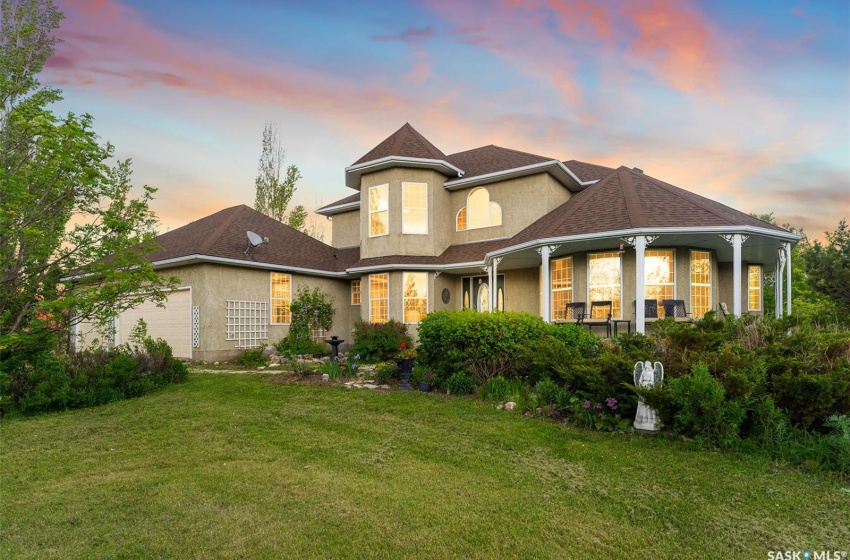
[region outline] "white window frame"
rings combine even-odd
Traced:
[[[374,322],[372,314],[372,308],[373,310],[372,301],[385,300],[387,304],[387,315],[384,323],[390,320],[389,306],[389,299],[390,295],[389,284],[389,273],[378,273],[369,275],[369,322]],[[378,298],[373,297],[373,293],[371,279],[377,276],[385,276],[387,289],[386,297]]]
[[[690,296],[690,312],[694,318],[700,318],[705,315],[697,315],[694,303],[694,286],[708,286],[708,304],[706,307],[706,312],[713,310],[713,291],[712,282],[714,278],[712,252],[708,250],[691,249],[690,254],[688,276]],[[704,253],[708,255],[708,284],[696,283],[693,282],[693,265],[695,253]]]
[[[575,286],[575,260],[572,254],[568,256],[550,259],[550,306],[551,307],[550,311],[552,319],[555,320],[557,316],[555,306],[555,293],[565,292],[570,291],[570,303],[574,302]],[[570,260],[570,288],[565,288],[555,289],[554,277],[555,269],[553,263],[561,261],[565,261]],[[542,276],[542,266],[541,268],[541,278]],[[541,292],[541,299],[542,297],[542,290]]]
[[[429,308],[429,289],[428,272],[404,272],[402,279],[402,293],[403,297],[402,302],[402,307],[403,319],[406,324],[419,324],[419,322],[406,321],[406,301],[412,299],[423,299],[421,298],[409,298],[404,295],[404,287],[407,283],[406,281],[408,276],[412,274],[422,275],[424,277],[425,287],[425,314],[427,315]]]
[[[290,322],[286,322],[280,323],[272,322],[275,315],[273,311],[275,306],[275,301],[287,301],[291,306],[293,289],[293,279],[292,274],[271,272],[269,278],[270,286],[269,299],[269,324],[274,325],[287,325],[291,324],[291,307],[289,312],[290,318]],[[289,297],[287,298],[274,297],[274,279],[275,275],[285,276],[289,277]]]
[[[369,187],[367,194],[367,200],[366,202],[368,214],[367,230],[370,238],[385,236],[389,235],[390,225],[389,194],[389,183]],[[386,209],[381,209],[372,211],[370,203],[371,203],[371,193],[373,189],[379,189],[385,187],[387,192],[386,203]],[[371,230],[372,214],[378,213],[380,212],[386,212],[387,219],[386,220],[386,231],[383,233],[373,235]]]
[[[402,233],[408,235],[428,235],[429,229],[428,194],[428,183],[422,182],[402,182]],[[406,191],[408,186],[415,186],[424,186],[424,193],[425,197],[424,204],[425,215],[424,220],[424,231],[407,231],[408,225],[405,214],[405,209],[407,209],[405,202]],[[420,210],[420,208],[415,209]]]
[[[361,279],[351,280],[351,296],[350,305],[361,305],[362,301],[362,283]],[[355,292],[358,297],[359,301],[355,302],[354,300]],[[355,291],[355,282],[357,287],[356,293]]]
[[[586,300],[587,304],[586,313],[591,313],[592,303],[590,297],[590,292],[591,288],[590,283],[590,264],[592,255],[607,254],[615,254],[619,253],[616,250],[612,251],[596,251],[591,253],[587,253],[586,266]],[[614,315],[614,311],[613,300],[612,303],[612,319],[622,319],[623,311],[624,282],[623,265],[623,254],[620,252],[618,257],[619,263],[619,268],[620,282],[619,286],[620,290],[620,314],[617,316]]]
[[[489,227],[503,226],[503,212],[501,206],[491,198],[489,190],[485,187],[475,187],[467,194],[466,203],[458,212],[455,217],[455,223],[456,231],[467,231],[477,229],[483,229]],[[470,227],[471,219],[469,208],[469,200],[472,194],[479,190],[481,190],[487,193],[488,206],[487,207],[487,225],[478,226],[476,227]],[[466,209],[466,225],[465,229],[458,229],[457,218],[459,214],[463,209]],[[499,209],[500,220],[498,224],[493,224],[493,205],[496,205]]]
[[[764,304],[763,299],[764,272],[762,264],[748,264],[747,269],[747,303],[748,311],[763,311]],[[759,271],[759,286],[756,288],[752,288],[749,281],[750,277],[750,268],[757,268]],[[751,300],[750,295],[753,290],[758,290],[758,308],[750,308],[750,302]]]
[[[677,253],[676,248],[662,247],[658,248],[646,249],[646,251],[671,251],[673,256],[672,262],[673,274],[672,284],[673,290],[671,299],[677,299]],[[664,316],[663,302],[658,302],[658,312],[659,318]],[[646,270],[644,279],[645,285],[645,289],[648,285],[646,279]]]

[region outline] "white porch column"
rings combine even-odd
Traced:
[[[498,303],[498,266],[502,258],[494,258],[492,262],[492,270],[491,299],[491,311],[496,311]]]
[[[636,236],[634,239],[634,244],[636,256],[635,308],[636,316],[635,329],[637,333],[645,334],[645,260],[646,236]]]
[[[551,322],[552,318],[551,313],[551,283],[550,260],[550,250],[549,246],[543,246],[540,251],[542,262],[542,306],[541,315],[544,322]]]
[[[774,277],[775,287],[774,285],[775,299],[775,313],[777,319],[782,317],[783,311],[783,286],[785,257],[784,248],[779,248],[776,269]]]
[[[792,278],[791,255],[791,243],[785,243],[784,246],[785,250],[786,272],[786,295],[787,315],[791,317],[792,311]]]
[[[740,234],[734,234],[732,242],[733,248],[733,312],[736,317],[740,317],[742,312],[741,299],[741,248],[742,242]]]

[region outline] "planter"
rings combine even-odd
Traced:
[[[419,385],[419,390],[422,392],[430,392],[431,390],[431,384],[420,380]]]
[[[410,379],[412,375],[414,362],[414,358],[409,358],[407,359],[397,359],[396,361],[399,371],[399,376],[401,380],[400,388],[404,390],[409,390],[413,388],[410,384]]]

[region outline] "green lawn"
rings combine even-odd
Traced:
[[[268,375],[192,373],[188,382],[150,396],[91,409],[2,421],[0,464],[2,517],[0,558],[15,558],[523,558],[766,558],[768,550],[850,550],[850,488],[831,477],[793,472],[756,457],[691,450],[684,444],[656,438],[590,433],[502,411],[477,401],[414,393],[378,392],[275,382]]]

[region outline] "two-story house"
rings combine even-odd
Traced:
[[[181,289],[173,293],[164,309],[147,304],[116,319],[116,341],[123,342],[136,319],[144,317],[150,334],[168,339],[178,356],[210,360],[234,356],[238,349],[276,342],[288,332],[289,304],[298,286],[320,287],[333,297],[338,311],[331,334],[346,338],[357,320],[380,322],[395,319],[407,323],[413,333],[424,314],[440,309],[511,310],[537,314],[547,321],[566,320],[569,303],[611,301],[611,315],[644,333],[648,306],[634,303],[654,299],[663,317],[662,300],[682,300],[690,314],[699,317],[726,301],[730,314],[763,313],[762,287],[765,274],[777,270],[777,292],[785,296],[785,311],[791,313],[789,253],[798,236],[716,202],[651,177],[637,168],[610,168],[572,160],[565,161],[491,145],[446,155],[407,123],[344,170],[346,185],[357,192],[316,211],[332,220],[332,246],[321,243],[243,205],[227,209],[157,237],[164,249],[150,256],[158,269],[181,278]],[[268,243],[249,248],[247,230],[268,238]],[[781,296],[774,313],[783,313]]]

